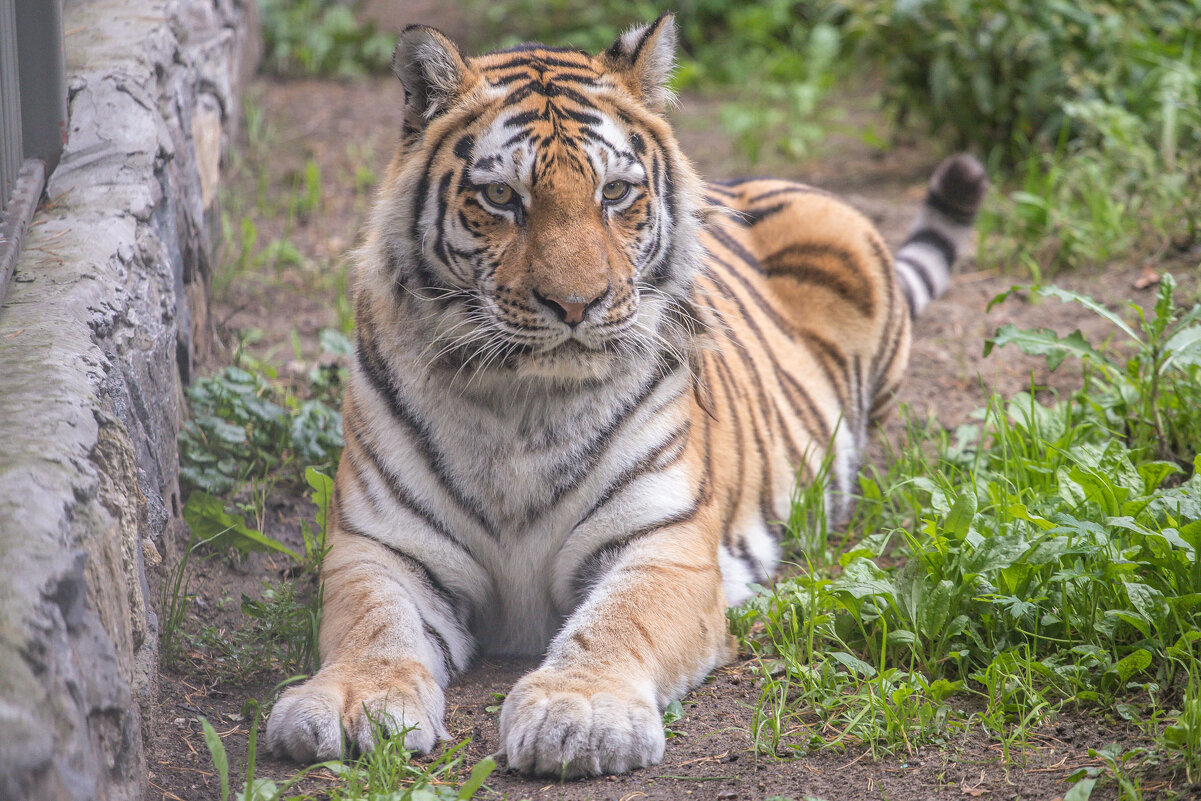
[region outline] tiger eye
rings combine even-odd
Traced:
[[[621,200],[628,192],[631,186],[628,182],[620,180],[614,180],[604,185],[602,189],[602,195],[604,199],[611,202]]]
[[[489,183],[485,189],[485,197],[492,203],[499,206],[503,206],[508,204],[513,200],[514,192],[511,187],[503,183]]]

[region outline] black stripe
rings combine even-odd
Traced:
[[[797,464],[802,460],[779,405],[774,395],[769,395],[764,389],[764,380],[754,359],[750,356],[751,350],[740,339],[733,328],[723,329],[724,337],[733,344],[733,352],[737,354],[743,363],[746,372],[754,385],[757,395],[758,408],[765,410],[770,409],[778,423],[789,459],[792,463]],[[822,420],[810,403],[809,408],[813,415],[812,424],[820,426]],[[765,352],[769,349],[761,342],[761,347],[757,349]],[[794,415],[800,415],[795,406],[792,410]],[[777,377],[783,373],[777,369]],[[765,422],[769,415],[765,412]],[[775,365],[774,356],[770,355]],[[737,298],[732,298],[737,304]]]
[[[587,595],[612,567],[618,556],[633,543],[644,537],[672,526],[687,522],[693,519],[699,510],[702,494],[698,494],[687,509],[664,520],[649,525],[610,541],[599,547],[580,563],[571,580],[573,595],[577,603],[583,600]]]
[[[545,55],[545,53],[576,54],[591,58],[588,54],[576,49],[545,46],[538,44],[525,44],[497,52],[496,55],[511,54],[528,54],[499,64],[487,66],[487,71],[500,71],[519,68],[533,69],[540,72],[545,71],[542,67],[560,67],[579,70],[591,73],[588,63],[582,60],[568,60]]]
[[[898,254],[896,261],[904,264],[911,268],[911,272],[915,273],[926,289],[930,299],[934,299],[938,294],[927,271],[926,265],[920,263],[913,258],[902,254]]]
[[[643,131],[650,137],[663,161],[662,181],[663,185],[660,194],[663,198],[668,214],[668,222],[674,226],[677,218],[677,203],[673,193],[675,184],[672,174],[673,165],[670,159],[669,154],[662,140],[650,127]]]
[[[462,612],[462,602],[465,600],[448,589],[437,577],[430,568],[415,556],[367,532],[348,521],[343,511],[338,509],[338,522],[340,530],[347,534],[367,539],[381,546],[401,561],[413,568],[418,575],[418,579],[424,588],[429,591],[450,610],[452,618],[462,626],[465,618]],[[466,632],[461,630],[462,635],[469,637]]]
[[[664,15],[660,15],[644,32],[634,50],[630,55],[630,60],[632,64],[636,64],[641,54],[642,50],[653,34],[659,30]]]
[[[482,157],[474,162],[473,169],[477,169],[482,171],[487,170],[498,164],[502,161],[501,157],[496,155]]]
[[[753,377],[759,397],[758,406],[747,405],[748,413],[748,425],[754,439],[754,445],[762,471],[759,477],[760,494],[759,499],[760,514],[763,524],[770,530],[772,526],[769,521],[775,515],[773,494],[774,486],[772,471],[772,461],[766,440],[760,428],[756,414],[756,408],[763,414],[763,424],[770,429],[770,423],[767,412],[768,404],[763,401],[764,393],[758,373],[753,371]],[[716,364],[727,372],[732,383],[737,382],[730,367],[720,359],[715,359]],[[782,432],[787,443],[791,446],[791,439],[786,431]],[[795,445],[790,448],[795,451]]]
[[[790,185],[780,187],[762,192],[747,199],[746,203],[749,205],[769,199],[784,195],[793,194],[814,194],[826,197],[834,197],[832,193],[813,187],[801,184],[788,184]],[[772,180],[773,183],[780,183],[776,180]]]
[[[582,449],[564,461],[564,468],[557,477],[549,500],[541,508],[531,508],[526,515],[525,522],[527,526],[536,520],[549,509],[553,508],[572,489],[599,463],[603,456],[615,443],[614,433],[639,411],[653,396],[666,379],[678,372],[683,365],[666,355],[661,364],[632,399],[628,400]],[[679,396],[673,396],[664,403],[669,403]]]
[[[936,189],[929,192],[925,200],[925,204],[935,211],[941,214],[955,223],[964,226],[969,226],[973,223],[976,213],[974,208],[965,208],[959,203],[946,197],[941,191]]]
[[[954,263],[958,252],[953,242],[935,229],[929,228],[923,228],[910,236],[902,245],[898,252],[902,252],[907,245],[920,243],[932,246],[942,254],[945,262],[945,266],[948,271]]]
[[[810,396],[800,385],[792,375],[781,366],[773,350],[767,346],[763,331],[733,290],[731,286],[727,284],[711,270],[705,274],[715,284],[722,296],[734,303],[738,309],[741,317],[763,345],[759,350],[767,355],[777,377],[781,379],[781,385],[786,391],[796,416],[800,419],[804,426],[807,418],[801,411],[797,399],[798,395],[802,406],[812,415],[807,419],[810,424],[819,427],[816,432],[807,425],[808,432],[822,442],[828,442],[831,435],[830,425],[820,413]],[[734,268],[723,260],[710,253],[710,261],[722,266],[730,275],[736,275]]]
[[[435,448],[430,431],[414,412],[404,405],[399,387],[394,383],[381,355],[377,350],[369,329],[364,331],[361,326],[357,352],[358,363],[376,392],[386,400],[393,417],[407,430],[425,461],[427,468],[454,503],[469,517],[476,521],[487,534],[493,537],[497,536],[495,529],[482,512],[451,480],[440,453]]]
[[[428,506],[413,496],[400,482],[398,477],[383,461],[377,450],[362,437],[355,433],[353,438],[382,479],[395,502],[428,525],[433,531],[459,546],[470,557],[471,551]]]
[[[423,619],[422,622],[424,632],[427,637],[433,640],[439,651],[443,665],[448,675],[452,676],[457,672],[458,668],[455,663],[450,649],[444,637],[427,621]]]
[[[507,95],[502,102],[503,107],[516,104],[533,95],[537,95],[549,99],[564,97],[584,107],[592,107],[596,105],[580,92],[562,84],[550,83],[530,82],[516,88]]]
[[[887,312],[885,320],[885,331],[873,353],[870,366],[870,379],[874,386],[881,376],[879,368],[881,355],[889,343],[889,338],[894,339],[899,336],[895,314],[895,290],[899,280],[891,257],[879,236],[869,231],[865,236],[868,245],[876,259],[878,270],[878,278],[887,290],[884,294],[887,302]],[[908,302],[907,307],[912,316],[912,303]]]
[[[677,461],[683,450],[676,457],[665,464],[656,466],[656,461],[674,444],[686,440],[691,423],[685,422],[632,466],[621,474],[602,491],[595,502],[580,518],[572,528],[573,530],[586,522],[600,509],[637,479],[649,472],[659,472]]]
[[[808,349],[815,356],[815,360],[825,373],[833,389],[845,396],[845,391],[840,391],[840,385],[845,384],[830,365],[827,356],[834,360],[837,366],[845,369],[845,358],[827,341],[815,333],[798,327],[784,317],[750,282],[743,274],[724,261],[711,254],[712,260],[724,267],[730,276],[737,280],[758,306],[776,326],[781,332],[794,339],[801,339],[812,346]],[[747,260],[748,266],[760,270],[754,256],[728,234],[720,229],[710,229],[709,233],[734,253]]]
[[[909,309],[910,318],[915,319],[918,313],[916,306],[916,300],[914,296],[908,280],[902,277],[898,276],[898,283],[903,294],[907,302]]]
[[[786,277],[801,283],[815,284],[830,290],[856,309],[863,317],[872,317],[876,311],[870,283],[855,265],[855,260],[850,252],[837,246],[821,243],[792,244],[776,251],[763,259],[760,272],[769,278]],[[849,283],[844,275],[823,268],[809,259],[819,259],[823,257],[830,257],[838,260],[844,273],[858,280],[858,287]]]
[[[747,443],[743,437],[742,424],[739,407],[743,406],[735,392],[735,383],[729,373],[729,367],[725,363],[720,354],[716,354],[712,361],[716,375],[727,399],[730,414],[727,418],[733,423],[733,432],[737,453],[737,464],[733,484],[733,497],[725,498],[725,512],[722,519],[720,539],[722,543],[729,545],[732,541],[732,529],[734,520],[742,503],[744,481],[747,471]],[[760,459],[766,455],[759,452]]]
[[[792,204],[785,202],[781,202],[761,209],[741,210],[734,218],[739,222],[745,225],[752,226],[759,224],[764,220],[784,210],[792,208]]]
[[[448,171],[439,182],[437,199],[437,211],[434,226],[436,233],[434,250],[445,265],[450,266],[450,258],[445,244],[444,229],[446,214],[449,205],[448,192],[454,172]],[[462,276],[455,276],[462,280]]]
[[[505,121],[504,127],[509,128],[519,128],[538,120],[547,119],[543,111],[533,110],[517,113]]]
[[[470,114],[452,126],[448,126],[443,133],[428,151],[428,156],[421,174],[413,200],[412,212],[413,216],[410,231],[410,238],[413,243],[421,242],[422,225],[421,218],[423,209],[429,189],[430,175],[434,162],[443,146],[450,136],[473,124],[483,113],[482,109]]]

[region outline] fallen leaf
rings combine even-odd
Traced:
[[[1135,289],[1142,290],[1157,285],[1160,281],[1160,276],[1150,264],[1144,264],[1141,270],[1138,278],[1134,281],[1133,286]]]

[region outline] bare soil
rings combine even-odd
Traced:
[[[684,698],[685,717],[673,725],[663,764],[623,776],[564,783],[527,779],[498,771],[488,780],[485,798],[540,799],[761,799],[773,796],[910,801],[930,798],[1057,799],[1069,789],[1063,778],[1082,766],[1099,765],[1087,750],[1114,741],[1137,747],[1144,739],[1107,709],[1073,709],[1032,732],[1025,748],[1009,753],[977,727],[949,735],[947,742],[875,758],[862,747],[821,751],[789,759],[754,753],[750,732],[751,710],[759,694],[752,663],[741,659]],[[227,345],[251,328],[262,333],[250,350],[284,367],[284,376],[303,376],[317,356],[316,333],[335,324],[336,280],[371,200],[354,178],[363,166],[381,175],[399,128],[402,94],[394,79],[378,77],[358,82],[259,79],[250,94],[269,124],[268,193],[288,193],[310,157],[321,166],[323,201],[320,213],[287,222],[277,218],[260,221],[260,243],[286,235],[306,257],[306,266],[266,274],[253,270],[238,277],[215,298],[214,310]],[[900,397],[921,417],[933,412],[948,428],[964,420],[994,389],[1006,394],[1034,387],[1070,390],[1077,379],[1068,368],[1049,376],[1042,362],[1007,350],[982,358],[982,341],[1004,322],[1067,332],[1079,326],[1092,340],[1109,334],[1096,318],[1055,302],[1032,304],[1018,295],[988,311],[988,300],[1014,283],[1013,277],[978,270],[969,257],[948,294],[931,305],[917,325],[909,377]],[[163,670],[150,721],[148,799],[216,799],[219,788],[198,721],[202,715],[215,725],[229,751],[236,789],[245,774],[248,722],[239,711],[248,697],[270,702],[272,690],[285,676],[269,672],[239,682],[221,679],[224,667],[206,650],[193,646],[180,664]],[[770,164],[770,172],[840,191],[875,221],[893,247],[903,239],[937,157],[929,145],[905,144],[880,153],[853,137],[837,137],[805,163]],[[258,554],[242,561],[214,558],[193,562],[193,607],[185,628],[195,633],[202,623],[232,631],[246,623],[237,605],[242,592],[257,598],[264,578],[280,581],[290,576],[284,560]],[[489,710],[531,664],[482,662],[448,690],[448,727],[456,741],[469,737],[467,766],[498,749],[498,713]],[[715,98],[685,97],[676,122],[684,147],[705,175],[726,178],[741,162],[714,124]],[[1056,283],[1087,292],[1115,309],[1131,299],[1144,303],[1154,291],[1133,289],[1143,264],[1141,257],[1097,271],[1063,276]],[[267,533],[299,548],[301,519],[312,520],[313,508],[297,493],[270,499],[262,522]],[[286,779],[298,768],[260,753],[255,775]],[[257,192],[253,171],[246,165],[233,176],[234,191]],[[1154,265],[1185,278],[1186,292],[1196,294],[1197,280],[1182,263]],[[335,777],[318,770],[299,786],[312,793],[330,785]],[[1143,784],[1149,799],[1173,789],[1167,778]],[[1099,787],[1092,798],[1116,798],[1113,784]],[[300,354],[293,353],[293,331],[301,343]]]

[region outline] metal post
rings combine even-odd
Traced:
[[[16,36],[17,32],[14,0],[0,0],[0,216],[5,210],[23,162],[22,131]]]
[[[65,141],[67,111],[62,19],[62,0],[0,0],[0,306],[19,255],[25,232],[32,219],[47,178],[57,164]]]
[[[62,0],[16,0],[16,16],[24,157],[41,159],[48,176],[57,164],[65,140],[67,115],[62,14]]]

